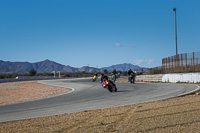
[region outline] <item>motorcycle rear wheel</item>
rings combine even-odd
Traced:
[[[107,85],[106,87],[111,93],[113,91],[111,86],[109,85]]]

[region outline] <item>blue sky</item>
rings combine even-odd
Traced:
[[[187,53],[200,51],[200,0],[0,0],[0,60],[9,61],[18,61],[23,62],[27,61],[32,63],[48,59],[65,65],[69,65],[73,67],[80,67],[88,65],[92,67],[105,67],[117,64],[128,63],[145,67],[153,67],[160,66],[163,58],[175,55],[176,51],[175,42],[175,15],[173,9],[175,6],[177,9],[178,47],[178,53]]]

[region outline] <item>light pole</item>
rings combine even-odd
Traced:
[[[176,45],[176,57],[178,55],[177,42],[177,27],[176,14],[176,8],[173,8],[173,10],[175,13],[175,33]]]

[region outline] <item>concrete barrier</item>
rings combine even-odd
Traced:
[[[162,82],[171,82],[175,83],[179,82],[188,83],[200,83],[200,73],[181,73],[177,74],[165,74],[162,78]]]
[[[136,76],[136,81],[149,81],[158,82],[162,82],[162,80],[163,74],[156,74],[154,75],[140,75]]]
[[[169,82],[176,83],[180,82],[181,84],[181,82],[186,83],[200,83],[200,73],[180,73],[176,74],[164,74],[148,75],[140,75],[136,76],[136,81],[147,81],[162,82]]]

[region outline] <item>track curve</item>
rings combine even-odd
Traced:
[[[196,91],[200,87],[195,85],[175,84],[166,84],[162,83],[158,84],[150,83],[152,84],[146,83],[138,83],[134,84],[126,83],[116,83],[117,89],[118,87],[118,92],[111,93],[107,90],[103,88],[99,82],[99,78],[96,82],[92,82],[91,78],[80,78],[78,79],[67,79],[51,80],[41,81],[41,83],[51,85],[68,88],[70,88],[73,90],[71,92],[66,94],[49,98],[43,99],[27,102],[0,106],[0,122],[4,122],[11,121],[27,119],[40,117],[70,113],[87,110],[98,109],[128,105],[158,100],[174,97],[191,92],[192,91]]]

